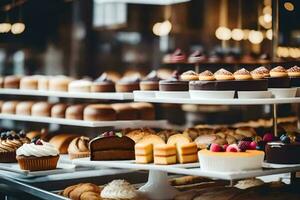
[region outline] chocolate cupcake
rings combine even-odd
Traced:
[[[200,50],[197,50],[195,51],[189,56],[188,61],[190,63],[197,63],[204,62],[208,59],[207,58],[204,54],[202,54]]]
[[[174,50],[176,51],[171,55],[171,62],[174,63],[182,63],[186,62],[186,56],[181,49],[177,48],[179,49]]]
[[[112,80],[108,78],[108,74],[107,73],[103,73],[100,77],[93,81],[91,85],[91,92],[115,92],[115,84]]]
[[[158,77],[157,72],[157,71],[153,70],[155,71],[150,72],[140,83],[140,90],[148,91],[152,91],[159,90],[159,81],[162,80]]]
[[[290,78],[290,83],[291,87],[300,87],[300,67],[296,66],[292,67],[287,70],[288,75]]]
[[[170,79],[164,80],[159,81],[159,90],[162,91],[188,91],[189,89],[189,81],[184,81],[180,79],[180,75],[179,75],[178,71],[175,71]]]
[[[270,77],[268,77],[268,87],[271,88],[289,88],[290,86],[290,77],[289,79],[288,74],[285,68],[281,66],[277,66],[277,67],[272,69],[270,72]]]
[[[186,81],[199,80],[199,75],[195,72],[191,70],[187,71],[181,74],[180,77],[181,80]]]
[[[138,76],[132,76],[130,77],[124,77],[116,83],[116,92],[133,92],[135,90],[139,90],[140,88],[139,89],[140,77]]]

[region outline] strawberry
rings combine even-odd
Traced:
[[[213,143],[212,145],[211,143],[210,150],[210,151],[215,152],[222,152],[223,150],[223,149],[220,145]]]

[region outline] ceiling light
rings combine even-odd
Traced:
[[[249,37],[249,41],[254,44],[260,44],[263,40],[263,36],[262,32],[253,30],[251,32],[250,30]]]
[[[240,41],[244,38],[244,34],[243,30],[239,29],[233,29],[231,33],[232,37],[233,40]]]
[[[16,22],[18,23],[14,23],[11,28],[11,32],[14,34],[22,34],[20,33],[24,32],[25,28],[25,24],[20,22]]]
[[[231,30],[229,28],[225,27],[220,27],[216,30],[215,35],[219,40],[230,40],[231,36]]]

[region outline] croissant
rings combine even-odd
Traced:
[[[91,183],[83,183],[71,186],[70,186],[63,190],[60,194],[61,195],[65,197],[69,198],[73,200],[102,200],[102,198],[100,196],[101,189],[98,186]]]

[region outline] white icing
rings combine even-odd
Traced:
[[[111,182],[101,191],[101,196],[102,198],[115,199],[133,199],[137,197],[137,192],[135,188],[127,182],[124,180],[115,180]]]
[[[16,154],[18,156],[33,156],[37,157],[52,156],[56,156],[60,153],[59,152],[52,144],[42,141],[41,141],[43,145],[37,145],[33,143],[28,144],[24,144],[19,148],[17,149]]]

